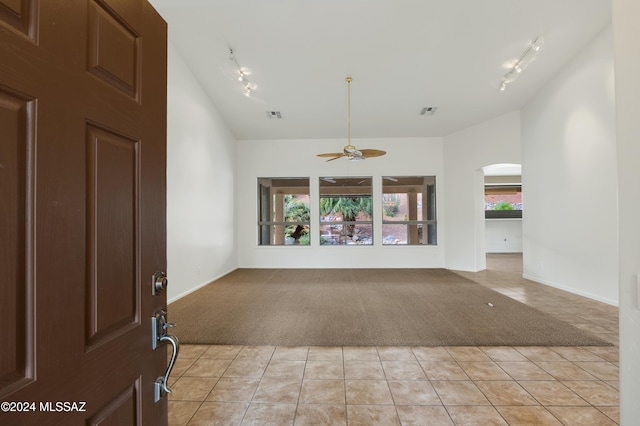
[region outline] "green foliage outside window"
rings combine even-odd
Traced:
[[[302,222],[310,222],[310,211],[309,204],[306,202],[298,200],[291,195],[285,195],[284,199],[285,207],[285,221]],[[294,239],[296,244],[305,245],[309,245],[310,238],[308,226],[296,225],[286,226],[285,233],[286,237]]]
[[[383,206],[384,214],[388,217],[394,217],[397,215],[401,201],[397,194],[383,194]]]
[[[503,211],[508,210],[514,210],[514,208],[512,204],[505,201],[500,201],[496,203],[493,210],[499,210]]]
[[[372,201],[371,197],[353,196],[355,197],[325,197],[320,199],[320,210],[322,215],[337,214],[341,214],[344,222],[352,222],[356,221],[358,215],[362,212],[369,218],[372,214]],[[347,225],[348,234],[352,234],[355,227],[354,223]]]
[[[355,221],[359,213],[363,212],[366,216],[370,217],[372,213],[372,201],[370,197],[358,197],[329,197],[321,198],[320,203],[320,209],[322,214],[325,215],[338,213],[342,214],[344,221]]]

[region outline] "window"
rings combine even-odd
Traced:
[[[522,189],[521,184],[509,184],[485,183],[485,218],[522,218],[522,212],[523,208],[522,199]]]
[[[412,177],[384,176],[382,183],[383,233],[383,245],[437,245],[436,194],[435,176],[418,176]]]
[[[258,178],[259,216],[258,224],[259,232],[259,245],[309,245],[310,216],[309,203],[309,178]]]
[[[320,245],[373,245],[372,209],[372,177],[351,177],[347,178],[333,177],[321,177],[319,186],[320,202]]]

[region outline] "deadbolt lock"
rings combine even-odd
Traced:
[[[160,271],[153,274],[152,279],[152,294],[157,295],[161,294],[165,291],[168,284],[168,279],[165,273]]]

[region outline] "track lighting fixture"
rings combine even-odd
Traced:
[[[543,37],[539,36],[529,44],[527,48],[517,60],[513,64],[504,75],[498,87],[499,92],[504,92],[509,84],[514,81],[535,58],[540,50],[543,43]]]
[[[241,82],[244,87],[244,96],[251,96],[252,92],[255,90],[256,86],[249,81],[247,77],[248,73],[246,69],[242,68],[239,64],[235,55],[232,48],[229,48],[230,54],[229,59],[233,61],[237,69],[238,73],[238,81]]]

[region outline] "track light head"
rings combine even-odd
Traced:
[[[251,84],[247,77],[250,73],[245,69],[240,66],[234,53],[232,48],[229,49],[230,54],[229,59],[233,61],[237,69],[238,73],[238,80],[244,86],[245,90],[244,95],[246,96],[250,96],[256,86]]]
[[[503,76],[503,77],[498,87],[499,92],[504,92],[508,83],[510,83],[517,78],[530,63],[534,61],[543,43],[543,39],[541,35],[531,42],[527,48]]]

